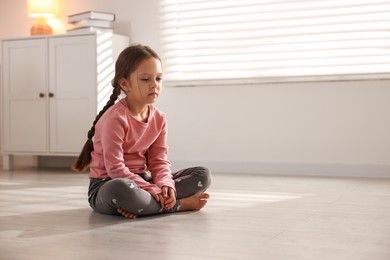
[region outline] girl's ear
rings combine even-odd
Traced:
[[[122,90],[126,93],[130,91],[130,86],[129,82],[130,84],[129,80],[125,79],[127,78],[122,78],[119,80],[119,84]]]

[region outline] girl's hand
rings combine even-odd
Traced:
[[[162,189],[162,194],[164,198],[165,203],[164,204],[164,209],[170,209],[174,207],[176,203],[176,193],[174,189],[170,187],[166,186],[163,186]]]
[[[154,199],[158,202],[160,203],[161,208],[164,208],[165,203],[165,199],[162,193],[161,193],[154,195]]]

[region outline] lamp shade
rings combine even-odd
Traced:
[[[27,0],[27,4],[28,14],[29,17],[54,17],[55,15],[55,7],[54,0]]]

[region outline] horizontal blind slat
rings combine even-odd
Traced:
[[[389,3],[372,6],[353,6],[341,8],[318,8],[306,10],[299,9],[295,10],[288,9],[284,10],[278,10],[266,12],[263,9],[251,8],[240,10],[233,8],[230,11],[223,8],[213,12],[204,10],[198,13],[184,13],[180,11],[174,12],[167,14],[162,14],[164,22],[177,22],[179,19],[181,23],[193,24],[204,23],[207,22],[206,18],[212,18],[214,19],[213,23],[218,23],[218,21],[226,17],[233,19],[236,17],[242,17],[246,19],[253,19],[253,17],[260,21],[266,21],[292,19],[297,19],[305,17],[309,18],[312,17],[331,17],[343,15],[347,15],[371,13],[383,11],[389,9]]]
[[[260,8],[265,12],[277,10],[295,10],[310,9],[333,8],[337,8],[357,6],[377,5],[388,2],[385,0],[353,0],[355,1],[346,0],[342,1],[338,0],[322,0],[310,1],[306,0],[300,1],[260,1],[228,1],[224,0],[210,1],[195,1],[192,3],[185,3],[179,0],[175,4],[167,5],[161,4],[161,11],[166,13],[179,12],[196,12],[194,11],[204,12],[223,9],[236,9],[238,10],[248,8]]]

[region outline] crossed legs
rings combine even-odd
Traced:
[[[209,194],[205,193],[206,189],[211,185],[211,176],[209,170],[203,167],[194,167],[179,171],[173,174],[177,195],[177,201],[175,206],[169,210],[162,209],[160,203],[155,200],[151,194],[144,190],[139,188],[131,179],[113,179],[103,184],[98,191],[95,199],[91,203],[91,207],[97,212],[105,214],[121,214],[126,217],[131,218],[138,216],[152,215],[170,212],[194,210],[199,210],[206,205]]]

